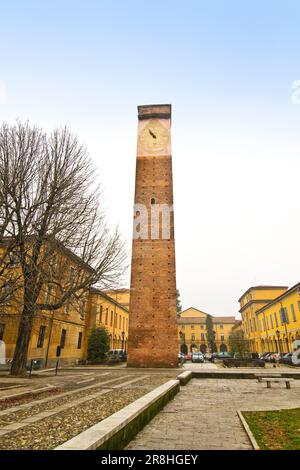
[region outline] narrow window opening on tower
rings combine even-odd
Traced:
[[[155,203],[155,198],[151,198],[151,205],[154,205]]]

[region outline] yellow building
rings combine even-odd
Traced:
[[[240,299],[243,330],[245,335],[245,339],[249,340],[252,351],[261,353],[268,352],[292,352],[292,344],[295,339],[300,337],[300,283],[291,288],[274,286],[263,286],[251,287]],[[252,297],[248,297],[250,293]]]
[[[256,313],[260,329],[261,352],[279,352],[283,353],[292,352],[293,350],[292,344],[295,339],[300,339],[300,282],[273,300],[265,306],[259,309]]]
[[[256,313],[259,309],[270,303],[274,299],[283,293],[288,289],[286,286],[268,286],[260,285],[258,286],[251,287],[239,298],[241,318],[242,316],[242,325],[245,337],[249,341],[249,345],[252,352],[261,352],[261,348],[260,339],[261,331],[258,319]]]
[[[33,325],[28,352],[28,360],[36,359],[41,361],[42,366],[51,366],[55,364],[57,359],[56,355],[58,346],[61,347],[60,363],[67,365],[75,363],[86,359],[88,338],[91,328],[95,326],[104,326],[108,331],[110,338],[110,348],[126,349],[128,338],[128,308],[98,289],[92,288],[89,292],[85,293],[82,298],[75,302],[67,302],[60,308],[52,311],[48,310],[41,311],[36,314]],[[18,328],[22,303],[22,286],[15,296],[7,304],[0,306],[0,340],[4,341],[6,359],[9,363],[13,357],[18,332]],[[63,263],[63,271],[67,278],[76,275],[76,269],[87,270],[93,269],[82,261],[74,254],[65,248],[55,255],[55,263]],[[44,285],[38,300],[41,303],[56,303],[56,291],[51,287]],[[18,271],[19,267],[16,261],[9,269],[8,278],[11,274],[11,270]]]
[[[88,329],[94,327],[103,326],[108,330],[110,338],[110,349],[127,349],[128,335],[128,331],[129,311],[123,304],[118,302],[114,299],[98,289],[92,288],[90,291],[90,309],[91,313],[89,317]]]
[[[180,316],[177,321],[178,323],[178,341],[179,347],[183,352],[187,352],[200,351],[204,353],[209,351],[209,345],[207,339],[206,319],[208,314],[195,308],[191,307],[181,312]],[[218,352],[224,352],[228,350],[228,338],[231,331],[236,322],[236,321],[234,316],[228,316],[216,317],[212,316],[213,330],[215,333],[215,342]],[[186,347],[181,346],[185,343]]]
[[[120,304],[128,309],[129,309],[130,291],[130,289],[122,288],[121,289],[117,289],[104,291],[108,296],[116,301]]]

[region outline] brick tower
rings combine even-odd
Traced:
[[[177,367],[178,342],[177,335],[175,257],[173,203],[171,140],[171,105],[138,106],[138,133],[136,171],[134,221],[131,273],[130,308],[129,325],[128,360],[128,367]]]

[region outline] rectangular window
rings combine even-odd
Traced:
[[[221,335],[221,341],[224,342],[224,335]]]
[[[106,308],[105,323],[107,326],[108,322],[108,308]]]
[[[122,318],[120,314],[119,321],[119,329],[121,329],[121,324]]]
[[[292,317],[294,322],[297,321],[296,315],[295,313],[295,309],[293,304],[291,304],[290,308],[291,306]]]
[[[286,323],[289,323],[288,313],[286,308],[284,307],[285,308],[281,308],[279,314],[280,312],[280,317],[281,323],[282,325]]]
[[[113,326],[113,311],[111,311],[110,325],[111,326]]]
[[[37,344],[37,348],[42,348],[44,343],[45,334],[46,326],[42,326],[44,325],[40,326],[38,338]]]
[[[60,343],[61,348],[63,349],[65,346],[66,335],[67,331],[64,329],[62,329]]]
[[[78,340],[77,349],[81,349],[82,341],[82,332],[79,332],[78,336]]]
[[[9,280],[4,284],[3,284],[0,290],[0,294],[2,298],[3,304],[7,303],[11,300],[12,296],[12,286]]]
[[[195,341],[195,336],[193,333],[191,336],[191,340],[194,341]]]
[[[201,341],[204,341],[205,340],[205,336],[204,333],[201,333]]]
[[[1,323],[0,324],[0,340],[3,340],[5,327],[5,324]]]
[[[100,323],[102,323],[103,308],[101,304],[100,309]]]
[[[9,254],[9,266],[11,267],[15,267],[19,265],[20,259],[21,256],[19,251],[14,251]]]

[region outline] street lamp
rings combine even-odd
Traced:
[[[282,353],[281,349],[281,345],[279,337],[280,337],[280,332],[277,328],[276,332],[277,340],[280,354]]]

